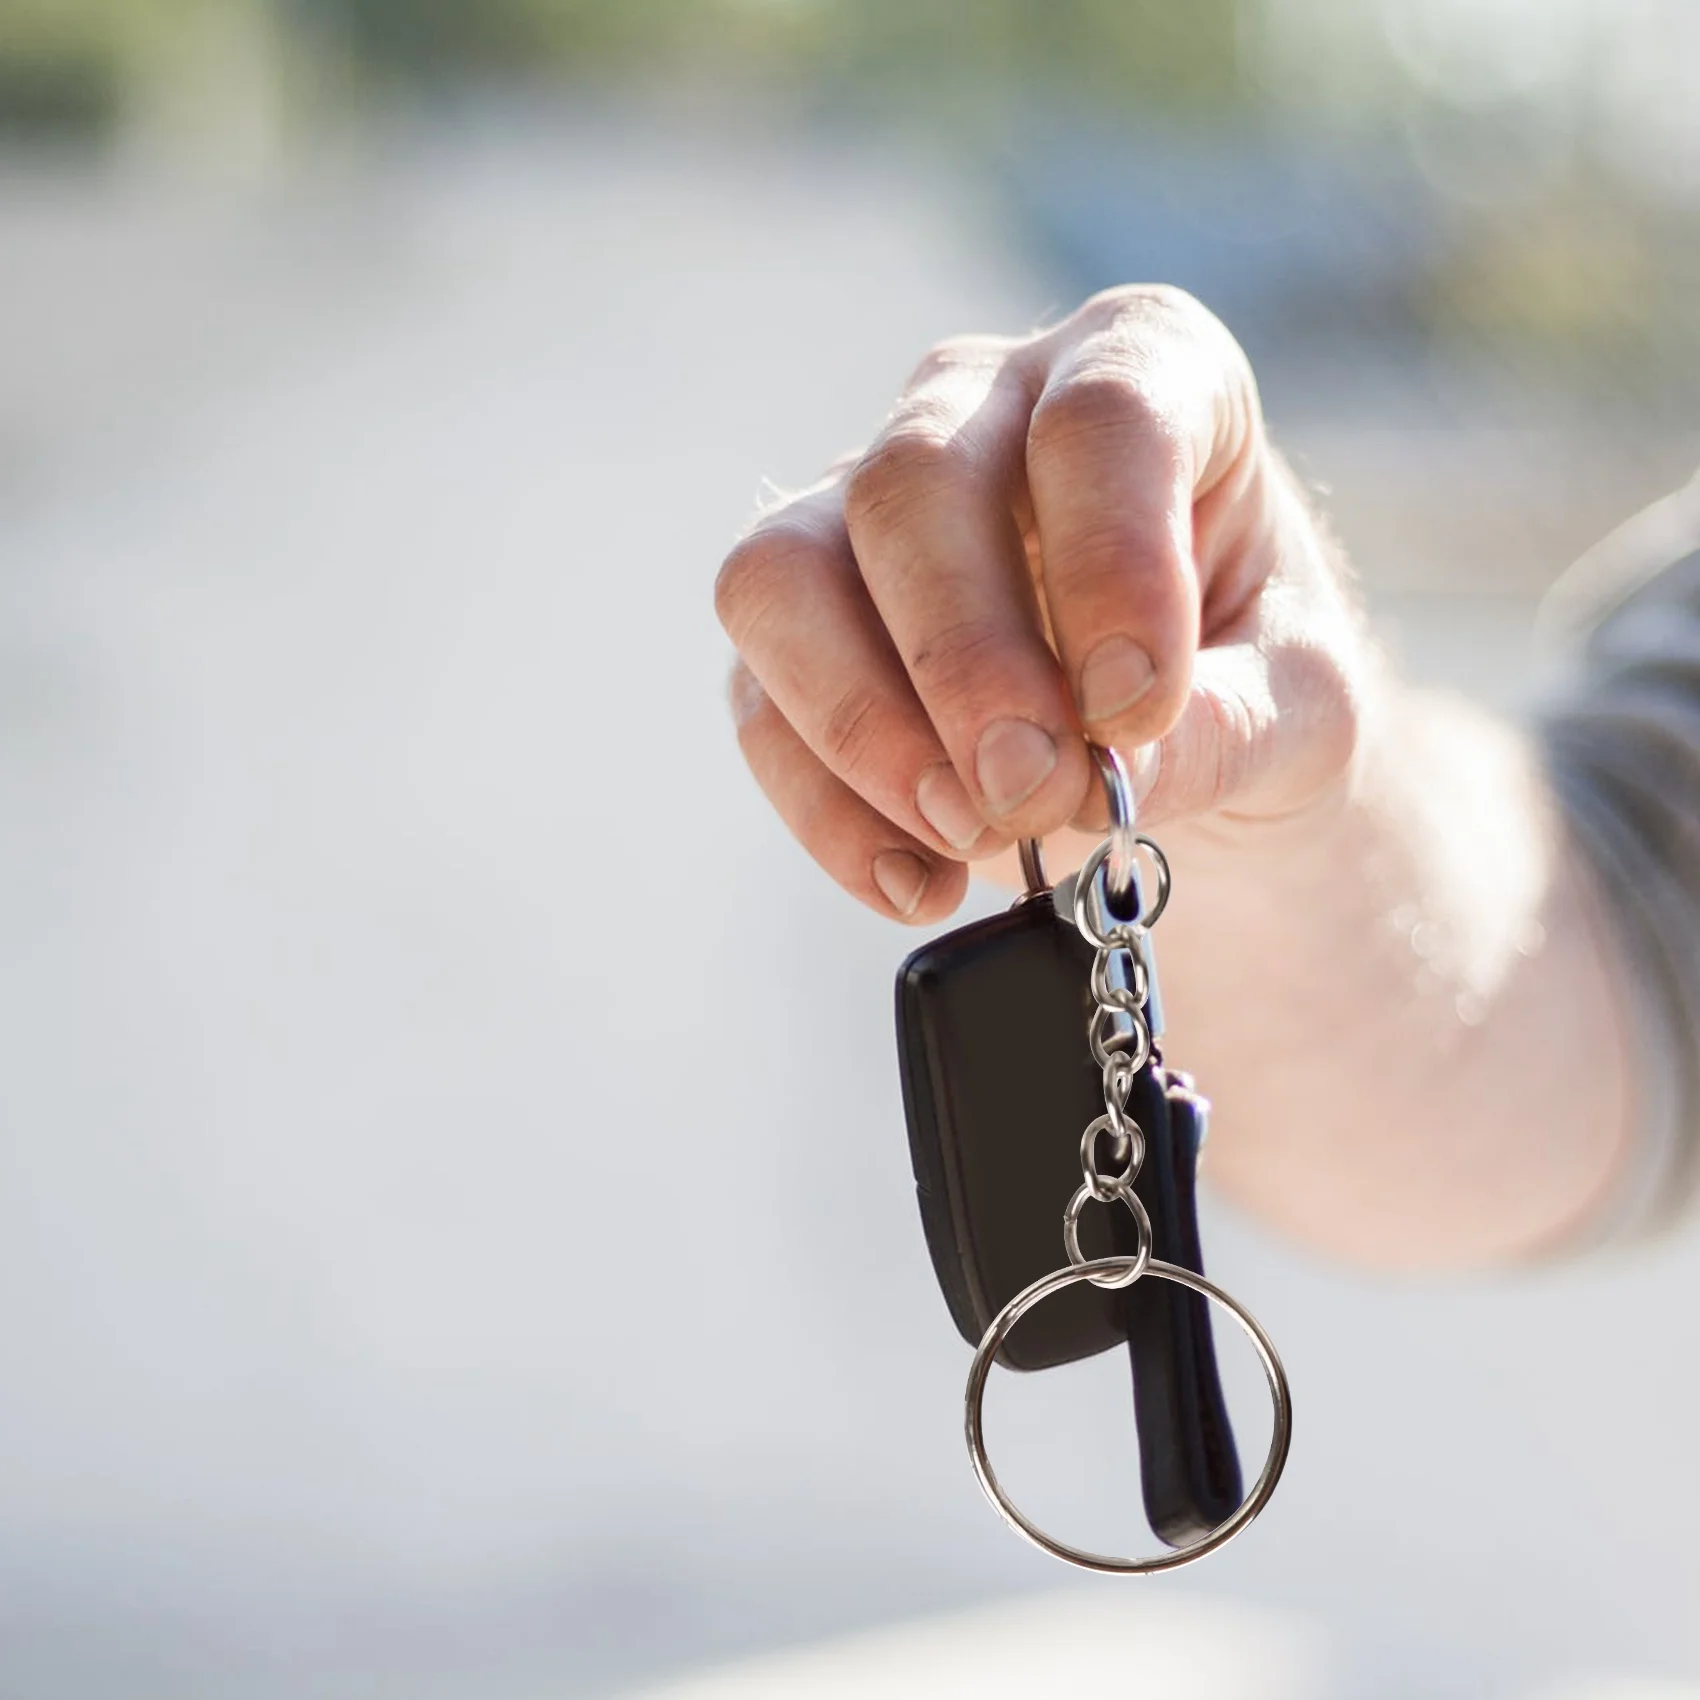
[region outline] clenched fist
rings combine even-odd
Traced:
[[[1075,866],[1104,812],[1086,740],[1122,750],[1176,869],[1176,899],[1164,924],[1164,985],[1171,1049],[1215,1100],[1210,1167],[1215,1182],[1291,1234],[1364,1261],[1410,1265],[1502,1259],[1559,1243],[1607,1210],[1634,1148],[1623,963],[1538,752],[1523,732],[1475,708],[1407,685],[1380,661],[1317,524],[1267,439],[1247,360],[1222,325],[1183,293],[1133,286],[1094,297],[1058,327],[1024,339],[967,338],[925,357],[867,452],[762,515],[729,555],[716,585],[720,615],[739,652],[732,690],[744,755],[774,806],[818,862],[853,895],[889,916],[935,922],[960,902],[970,862],[1001,856],[1017,837],[1060,833],[1052,870]],[[1586,1070],[1553,1068],[1554,1045],[1586,1051]]]
[[[1026,338],[970,337],[941,344],[924,358],[867,451],[761,515],[728,556],[716,584],[719,614],[739,653],[732,694],[743,752],[772,804],[817,861],[850,892],[880,911],[914,921],[936,921],[958,905],[967,863],[995,856],[1015,839],[1103,821],[1087,738],[1125,752],[1143,793],[1142,820],[1211,817],[1230,829],[1304,811],[1342,779],[1358,741],[1370,649],[1315,523],[1267,439],[1249,364],[1225,327],[1188,295],[1164,287],[1131,286],[1096,295],[1058,327]]]

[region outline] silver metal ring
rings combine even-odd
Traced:
[[[1157,877],[1157,889],[1155,897],[1140,918],[1140,927],[1147,931],[1159,921],[1166,909],[1170,896],[1172,881],[1169,863],[1165,853],[1155,841],[1144,835],[1136,835],[1135,843],[1144,849],[1151,858]]]
[[[1150,1027],[1142,1012],[1132,1012],[1131,1031],[1125,1034],[1117,1033],[1110,1024],[1118,1011],[1112,1007],[1101,1005],[1094,1009],[1088,1028],[1089,1045],[1094,1059],[1101,1068],[1107,1068],[1111,1057],[1117,1055],[1129,1057],[1134,1073],[1144,1067],[1152,1055],[1153,1041]]]
[[[1107,1111],[1124,1111],[1139,1068],[1130,1054],[1119,1050],[1112,1050],[1101,1064],[1103,1089]]]
[[[1136,799],[1130,774],[1120,753],[1105,746],[1090,744],[1089,748],[1104,785],[1109,807],[1111,847],[1107,880],[1107,891],[1114,908],[1124,908],[1134,889]]]
[[[1187,1269],[1154,1260],[1148,1262],[1143,1276],[1176,1282],[1220,1306],[1248,1336],[1259,1357],[1272,1398],[1274,1419],[1268,1457],[1248,1496],[1229,1518],[1195,1542],[1150,1559],[1124,1559],[1070,1546],[1045,1533],[1013,1504],[1003,1489],[991,1465],[984,1438],[983,1410],[985,1390],[992,1364],[1015,1325],[1043,1300],[1081,1281],[1127,1269],[1139,1259],[1120,1256],[1063,1268],[1031,1284],[1007,1303],[988,1328],[973,1358],[965,1393],[966,1438],[976,1477],[1001,1518],[1022,1538],[1062,1561],[1106,1575],[1149,1575],[1177,1569],[1218,1550],[1248,1526],[1267,1504],[1279,1481],[1290,1450],[1292,1418],[1290,1389],[1274,1344],[1254,1317],[1212,1281]]]
[[[1114,1273],[1090,1276],[1093,1284],[1102,1288],[1121,1288],[1130,1286],[1144,1275],[1152,1255],[1152,1227],[1146,1207],[1126,1182],[1112,1182],[1109,1187],[1113,1197],[1123,1203],[1134,1217],[1139,1233],[1139,1252],[1106,1261],[1126,1265]],[[1088,1180],[1074,1193],[1065,1209],[1063,1233],[1066,1254],[1071,1267],[1080,1268],[1089,1265],[1079,1244],[1079,1219],[1087,1201],[1109,1202],[1098,1195]]]
[[[1075,878],[1072,900],[1073,918],[1080,933],[1098,949],[1126,948],[1116,936],[1122,928],[1131,926],[1136,934],[1149,929],[1160,919],[1168,903],[1172,883],[1168,860],[1160,846],[1146,836],[1135,834],[1134,843],[1145,850],[1151,858],[1157,877],[1156,895],[1134,923],[1116,922],[1111,915],[1109,925],[1101,925],[1103,897],[1108,895],[1108,875],[1103,876],[1104,892],[1100,892],[1100,877],[1112,853],[1113,839],[1102,840],[1086,859]],[[1094,913],[1095,901],[1100,913]]]
[[[1136,1147],[1137,1155],[1133,1163],[1133,1172],[1137,1173],[1144,1156],[1144,1134],[1137,1120],[1128,1114],[1125,1103],[1108,1098],[1103,1114],[1090,1123],[1082,1136],[1082,1151],[1096,1150],[1095,1141],[1104,1132],[1108,1131],[1114,1135],[1113,1150],[1118,1157],[1123,1157],[1130,1146]],[[1096,1164],[1086,1164],[1083,1156],[1083,1166],[1095,1168]]]
[[[1095,1003],[1114,1007],[1130,1014],[1134,1013],[1146,1003],[1149,993],[1149,972],[1137,948],[1137,937],[1131,929],[1116,928],[1111,933],[1122,931],[1128,932],[1129,942],[1099,950],[1095,955],[1090,975],[1090,992]],[[1129,971],[1129,986],[1115,986],[1109,982],[1109,968],[1116,950],[1126,950]]]
[[[1080,1146],[1082,1170],[1089,1188],[1099,1203],[1112,1203],[1116,1196],[1115,1187],[1130,1186],[1142,1166],[1145,1154],[1145,1138],[1139,1123],[1118,1109],[1095,1118],[1084,1131]],[[1096,1161],[1098,1139],[1105,1132],[1115,1136],[1111,1151],[1123,1162],[1120,1171],[1112,1174],[1099,1169]],[[1095,1182],[1105,1190],[1099,1191]]]

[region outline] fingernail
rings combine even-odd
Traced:
[[[728,694],[735,725],[741,728],[759,712],[768,699],[763,687],[747,667],[740,664],[733,670],[729,683]]]
[[[1028,721],[1009,719],[994,722],[981,733],[976,756],[976,778],[988,805],[999,814],[1007,814],[1036,790],[1056,767],[1058,757],[1055,742],[1042,728]]]
[[[931,827],[954,849],[967,850],[981,835],[987,826],[953,768],[944,762],[928,767],[918,782],[916,793],[916,808]]]
[[[1109,721],[1130,707],[1148,691],[1155,678],[1155,668],[1149,654],[1131,638],[1119,635],[1106,638],[1091,652],[1082,666],[1079,684],[1079,703],[1082,719],[1089,723]]]
[[[919,858],[905,851],[884,851],[874,858],[871,871],[875,884],[900,916],[906,917],[913,914],[919,903],[928,879],[928,869]]]

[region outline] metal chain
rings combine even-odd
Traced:
[[[1151,991],[1146,919],[1138,913],[1142,897],[1137,879],[1130,882],[1136,918],[1102,925],[1100,917],[1110,913],[1106,863],[1111,843],[1107,839],[1081,869],[1075,893],[1074,918],[1083,937],[1096,948],[1089,982],[1094,1005],[1087,1030],[1092,1054],[1103,1073],[1104,1112],[1087,1125],[1080,1143],[1083,1183],[1070,1199],[1064,1213],[1064,1245],[1069,1262],[1077,1268],[1087,1262],[1079,1240],[1079,1220],[1087,1202],[1124,1205],[1138,1227],[1138,1250],[1126,1271],[1088,1275],[1087,1279],[1102,1288],[1123,1288],[1142,1278],[1153,1254],[1150,1218],[1133,1188],[1145,1156],[1145,1133],[1126,1109],[1135,1078],[1153,1054],[1153,1034],[1148,1008]],[[1160,894],[1153,916],[1167,899],[1167,866],[1159,860]],[[1101,1151],[1110,1166],[1100,1168]]]

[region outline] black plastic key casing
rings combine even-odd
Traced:
[[[923,945],[902,965],[896,990],[901,1075],[913,1167],[927,1244],[952,1318],[965,1339],[976,1345],[999,1310],[1020,1290],[1063,1264],[1062,1209],[1081,1181],[1080,1134],[1104,1110],[1102,1076],[1089,1051],[1091,948],[1043,895]],[[1242,1501],[1241,1476],[1217,1369],[1208,1302],[1177,1283],[1144,1279],[1126,1290],[1104,1290],[1082,1281],[1047,1300],[1014,1330],[998,1359],[1013,1369],[1034,1370],[1084,1358],[1126,1342],[1131,1356],[1145,1506],[1153,1530],[1170,1545],[1184,1545],[1222,1523]],[[1127,1108],[1145,1133],[1146,1155],[1135,1186],[1152,1219],[1154,1257],[1202,1273],[1194,1187],[1205,1105],[1155,1060],[1137,1077]],[[1123,1207],[1088,1204],[1080,1226],[1088,1258],[1135,1251],[1135,1223]]]

